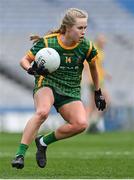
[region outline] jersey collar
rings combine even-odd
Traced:
[[[79,43],[74,44],[76,45],[71,46],[67,46],[62,43],[61,38],[61,34],[58,34],[57,38],[58,40],[59,45],[63,48],[68,50],[76,48],[79,44]]]

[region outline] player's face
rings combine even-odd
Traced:
[[[71,39],[76,43],[80,42],[84,37],[87,27],[87,18],[76,18],[76,24],[69,28],[67,28],[67,32],[70,38]]]

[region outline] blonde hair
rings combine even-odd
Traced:
[[[54,30],[49,31],[47,34],[59,33],[64,34],[65,34],[67,26],[68,27],[73,27],[71,26],[75,25],[76,21],[76,18],[87,18],[88,20],[88,16],[87,12],[76,8],[69,8],[65,13],[65,14],[61,22],[60,27]],[[34,36],[30,36],[30,40],[33,40],[33,42],[37,42],[41,37],[40,37],[37,35],[32,35]]]

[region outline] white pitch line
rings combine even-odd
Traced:
[[[99,151],[95,152],[82,152],[84,153],[79,152],[75,152],[75,156],[74,153],[69,152],[51,153],[51,157],[59,158],[67,156],[69,159],[69,157],[71,158],[75,158],[80,157],[84,159],[88,157],[88,158],[90,157],[105,156],[134,156],[134,152],[128,151],[122,151],[124,152],[120,151],[115,152],[109,151]],[[0,157],[13,157],[14,155],[13,153],[5,152],[1,152],[0,150]],[[35,153],[31,153],[27,152],[26,156],[29,157],[34,157],[35,155]]]

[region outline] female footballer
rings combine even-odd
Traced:
[[[15,157],[12,162],[12,166],[21,170],[24,166],[24,157],[29,145],[34,139],[37,147],[36,158],[37,163],[40,168],[44,168],[47,160],[46,156],[46,152],[48,145],[59,140],[71,137],[82,132],[87,128],[88,124],[86,117],[85,109],[81,100],[80,93],[81,90],[80,85],[82,74],[84,59],[88,62],[90,69],[95,88],[95,102],[98,109],[103,111],[106,107],[106,103],[101,92],[99,85],[98,75],[96,67],[97,50],[95,48],[92,42],[91,42],[84,37],[87,27],[88,14],[84,11],[74,8],[69,8],[66,12],[62,20],[62,22],[58,30],[52,32],[41,38],[37,36],[30,38],[35,41],[33,46],[23,58],[21,59],[20,64],[24,70],[30,74],[35,76],[34,99],[35,109],[35,113],[27,123],[22,136],[21,142],[17,151]],[[54,72],[50,74],[47,73],[41,69],[37,67],[35,62],[33,65],[31,63],[35,60],[35,56],[38,51],[45,47],[50,47],[55,49],[60,55],[61,59],[61,63],[59,68]],[[47,118],[51,108],[53,105],[61,115],[67,123],[62,125],[53,132],[46,135],[37,136],[38,131],[41,125]]]

